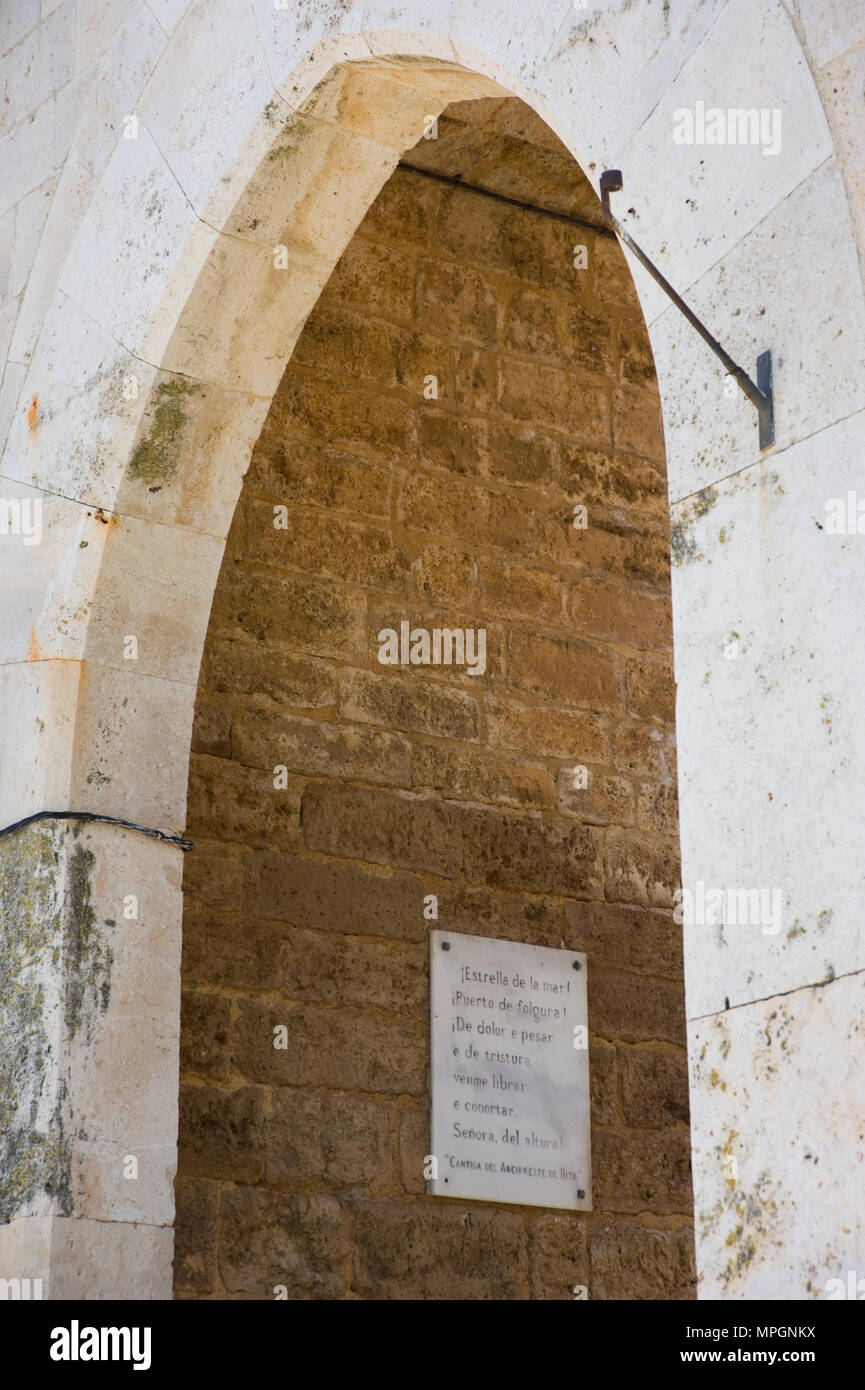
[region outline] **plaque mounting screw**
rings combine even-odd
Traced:
[[[573,969],[579,971],[581,968],[581,964],[577,959],[573,963]]]
[[[450,949],[450,942],[441,942],[441,948],[446,951]]]

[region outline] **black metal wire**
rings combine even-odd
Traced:
[[[178,846],[185,853],[194,849],[194,843],[186,838],[108,815],[88,812],[64,811],[40,811],[29,816],[0,830],[0,838],[36,822],[47,820],[69,820],[87,823],[97,822],[115,825],[125,829],[133,830],[160,841]]]
[[[585,229],[589,229],[599,235],[615,240],[615,233],[607,227],[578,217],[538,206],[466,182],[459,178],[431,171],[400,161],[398,168],[450,186],[468,191],[522,210],[532,212]]]

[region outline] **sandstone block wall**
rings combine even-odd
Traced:
[[[187,830],[198,846],[185,862],[181,1109],[175,1285],[177,1297],[270,1298],[281,1284],[290,1298],[570,1298],[579,1284],[594,1298],[685,1298],[694,1296],[681,940],[670,907],[679,874],[666,489],[659,405],[648,341],[628,272],[615,244],[605,237],[398,169],[369,211],[310,317],[271,409],[243,488],[217,588],[198,693]],[[437,895],[439,927],[588,952],[594,1211],[578,1214],[427,1198],[421,1168],[429,1146],[428,953],[424,895]],[[525,200],[591,216],[591,190],[551,135],[518,101],[463,103],[440,122],[440,137],[406,156]],[[486,629],[487,670],[380,665],[378,633],[407,619],[413,626]],[[574,766],[588,768],[589,789],[574,789]],[[574,269],[574,243],[586,245],[587,269]],[[588,528],[573,527],[576,504],[588,508]],[[277,1026],[287,1027],[287,1049],[273,1047]]]

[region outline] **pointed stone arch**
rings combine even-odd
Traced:
[[[835,920],[830,943],[742,936],[737,952],[694,933],[688,946],[695,1057],[697,1199],[709,1222],[703,1255],[706,1290],[810,1289],[829,1245],[818,1232],[846,1230],[840,1179],[827,1198],[798,1157],[779,1169],[748,1259],[731,1266],[724,1241],[736,1207],[712,1137],[719,1121],[747,1135],[743,1182],[752,1186],[778,1151],[765,1090],[731,1086],[725,1100],[700,1067],[701,1048],[734,1049],[738,1076],[749,1077],[772,995],[796,991],[789,1024],[805,1054],[815,1026],[833,1038],[853,1027],[848,979],[863,965],[844,868],[857,854],[846,813],[861,752],[853,679],[838,677],[829,644],[818,642],[817,667],[795,661],[772,698],[744,714],[732,664],[712,668],[733,709],[706,740],[716,707],[701,690],[705,664],[741,622],[766,661],[788,661],[775,636],[782,617],[808,646],[803,619],[834,611],[856,629],[860,576],[842,555],[828,565],[806,514],[844,489],[861,447],[865,401],[855,348],[862,335],[861,188],[855,183],[855,126],[846,106],[864,37],[859,18],[829,23],[815,4],[756,13],[744,0],[658,8],[626,5],[585,19],[563,4],[540,23],[513,0],[494,21],[466,5],[444,3],[434,21],[410,0],[399,32],[374,26],[386,6],[331,6],[302,30],[260,0],[239,15],[230,3],[162,7],[142,46],[133,27],[116,34],[109,60],[119,94],[105,139],[103,107],[85,104],[18,315],[3,386],[4,486],[44,502],[44,544],[16,554],[0,676],[7,734],[0,774],[4,826],[37,812],[83,810],[177,833],[184,827],[185,772],[198,663],[224,538],[252,445],[305,313],[400,147],[399,122],[410,108],[501,90],[524,98],[567,143],[595,185],[605,164],[624,167],[639,240],[746,363],[768,344],[777,358],[777,442],[772,465],[757,461],[751,408],[723,402],[719,373],[637,270],[635,274],[660,376],[677,543],[686,564],[675,591],[685,873],[750,884],[763,873],[783,883],[796,923]],[[46,953],[28,967],[32,998],[45,1002],[50,1065],[20,1098],[24,1135],[54,1134],[23,1162],[3,1246],[27,1253],[32,1278],[51,1268],[56,1296],[111,1289],[117,1268],[136,1269],[135,1295],[167,1290],[174,1113],[164,1087],[175,1069],[180,889],[178,850],[113,826],[73,833],[58,821],[47,832],[17,831],[3,843],[15,872],[47,886],[38,910],[59,942],[94,920],[117,921],[118,883],[140,898],[139,926],[115,942],[111,1014],[65,1036],[57,1002],[82,957],[65,955],[59,976]],[[789,133],[777,158],[669,157],[671,113],[727,85],[733,71],[744,106],[782,104]],[[291,311],[274,316],[273,251],[247,190],[267,204],[266,167],[295,194]],[[151,1189],[107,1191],[98,1180],[98,1152],[125,1145],[133,1105],[159,1162]],[[789,739],[817,740],[824,724],[809,698],[817,668],[843,716],[844,773],[817,758],[801,784],[790,767]],[[791,610],[771,579],[794,537],[809,583]],[[779,1264],[769,1212],[786,1202],[793,1213],[813,1201],[823,1217],[796,1219]],[[821,803],[838,833],[801,838],[791,817]],[[144,1100],[127,1079],[136,1048],[144,1048],[155,1084]],[[770,813],[759,783],[740,773],[744,756],[774,785]],[[339,219],[315,216],[326,188],[341,190]],[[837,1163],[852,1143],[849,1115],[835,1125]],[[142,959],[154,964],[145,1008],[136,987]],[[121,653],[126,634],[140,637],[134,676]],[[139,114],[138,139],[120,134],[126,108]],[[784,1123],[804,1135],[808,1117],[793,1105]],[[761,603],[746,598],[757,555]],[[333,234],[326,250],[309,238],[317,224]],[[246,285],[247,316],[230,296]],[[834,1042],[820,1052],[826,1075]]]

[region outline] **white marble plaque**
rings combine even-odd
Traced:
[[[587,958],[579,953],[438,930],[431,933],[431,1028],[432,1096],[431,1149],[436,1174],[426,1186],[435,1195],[566,1209],[591,1209],[589,1078],[587,1024]]]

